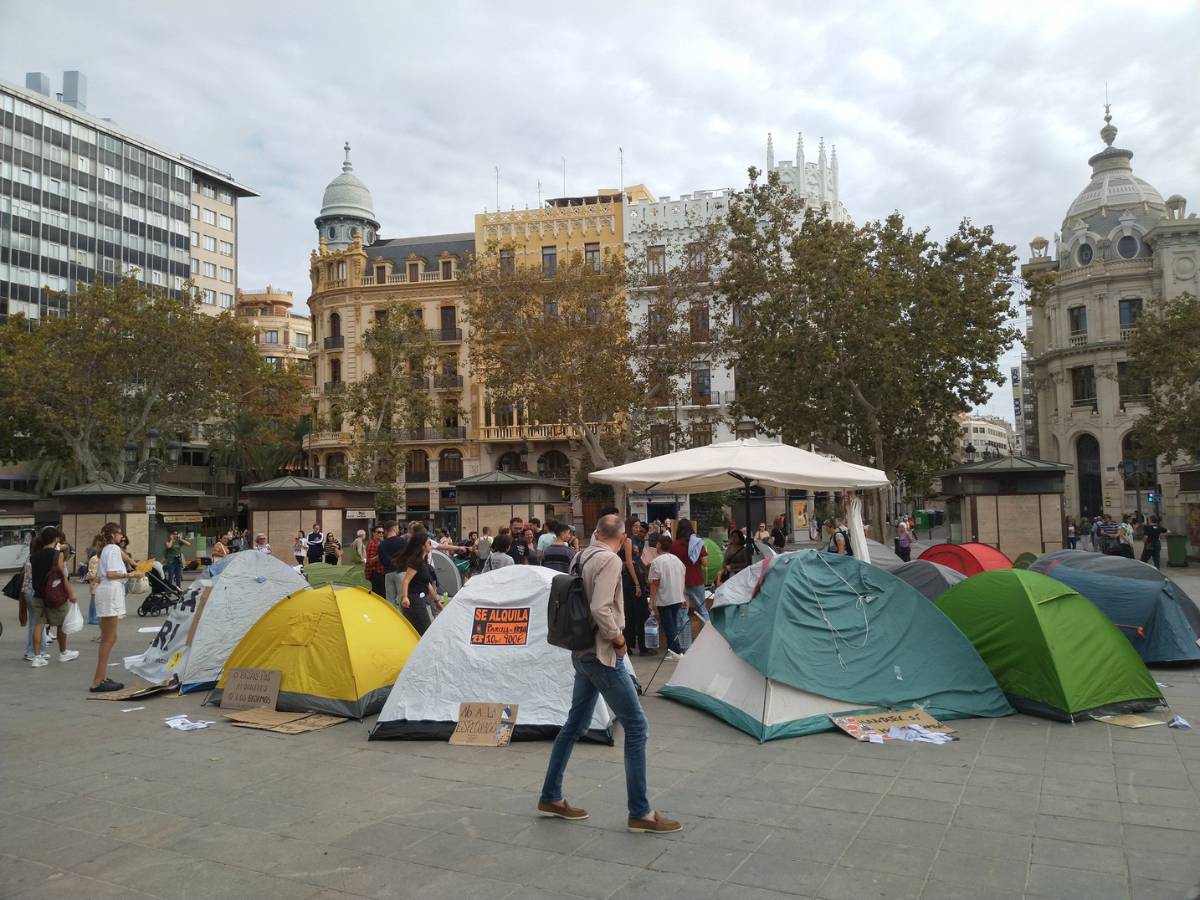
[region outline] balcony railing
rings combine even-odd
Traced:
[[[456,426],[458,427],[433,427],[410,429],[399,433],[401,440],[412,441],[460,441],[466,439],[466,427]]]
[[[443,278],[440,271],[423,272],[415,279],[409,279],[406,272],[387,275],[383,281],[379,281],[374,275],[363,276],[360,281],[361,286],[369,286],[401,284],[423,282],[458,281],[458,273],[454,272],[449,278]],[[344,283],[338,283],[334,286],[344,286]]]
[[[1091,398],[1081,398],[1073,399],[1070,406],[1074,409],[1090,409],[1095,412],[1097,408],[1097,399],[1093,397]]]
[[[547,440],[579,438],[579,430],[575,425],[566,423],[553,423],[549,424],[536,424],[493,426],[482,426],[479,430],[479,440],[490,441]],[[606,423],[588,423],[588,427],[601,433],[613,434],[619,430],[615,422]]]
[[[437,390],[460,390],[463,386],[463,376],[458,374],[448,375],[438,375],[434,377],[434,388]]]
[[[695,406],[721,405],[721,397],[720,392],[700,390],[693,388],[688,399],[690,402],[686,405]]]
[[[415,389],[429,389],[430,382],[428,376],[418,375],[412,375],[409,379],[411,387]]]
[[[1074,347],[1086,346],[1088,343],[1088,333],[1085,331],[1081,332],[1072,332],[1069,337],[1069,346]]]
[[[431,339],[436,342],[447,343],[462,341],[462,329],[458,328],[438,328],[428,330]]]
[[[325,350],[340,350],[345,348],[344,336],[339,335],[335,336],[325,337],[323,340],[323,346]]]
[[[419,471],[413,471],[405,470],[404,479],[406,483],[428,483],[430,479],[429,470]]]
[[[341,381],[328,381],[324,383],[324,393],[328,394],[341,393],[344,389],[345,383]]]
[[[448,467],[443,464],[439,466],[439,481],[444,482],[449,482],[459,480],[463,478],[463,469],[460,467],[454,468]]]
[[[1120,329],[1120,339],[1123,341],[1127,341],[1132,339],[1137,329],[1135,324],[1131,326],[1122,326]]]
[[[308,434],[305,438],[305,444],[308,446],[321,445],[334,445],[345,446],[350,444],[354,438],[352,432],[330,431],[316,431]]]

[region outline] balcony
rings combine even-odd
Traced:
[[[324,383],[324,393],[329,394],[336,394],[341,393],[344,389],[345,383],[341,381],[329,381]]]
[[[1080,347],[1088,345],[1088,334],[1085,330],[1081,332],[1072,332],[1069,337],[1068,341],[1069,347]]]
[[[440,271],[418,273],[418,278],[410,279],[406,272],[392,274],[387,276],[382,282],[373,275],[362,276],[359,284],[364,287],[401,284],[452,281],[459,280],[457,271],[451,274],[450,278],[443,278]]]
[[[453,343],[462,341],[462,329],[458,328],[440,328],[428,330],[430,337],[434,342],[443,343]]]
[[[439,464],[439,481],[444,482],[450,482],[459,480],[464,477],[462,467],[451,467],[444,464]]]
[[[443,374],[434,377],[434,390],[461,390],[463,386],[463,376],[456,374]]]
[[[1128,341],[1132,339],[1137,329],[1136,325],[1131,325],[1129,326],[1122,326],[1120,329],[1120,339],[1123,341]]]
[[[340,350],[344,349],[345,344],[343,335],[333,336],[323,338],[323,347],[325,351],[336,350]]]
[[[413,471],[405,470],[404,475],[404,480],[406,484],[411,484],[428,483],[430,479],[429,470],[417,471]]]
[[[1083,398],[1073,399],[1071,403],[1072,410],[1081,409],[1087,409],[1094,413],[1098,411],[1097,400],[1094,396],[1090,398]]]
[[[304,439],[305,446],[309,448],[320,447],[342,447],[350,445],[354,436],[351,432],[331,431],[316,431],[308,434]]]
[[[721,396],[720,392],[698,389],[693,386],[688,402],[684,405],[691,406],[718,406],[721,402]]]
[[[483,441],[558,440],[579,438],[579,430],[575,425],[566,423],[485,426],[479,427],[479,439]],[[588,423],[588,427],[601,433],[614,434],[620,430],[615,422],[606,423]]]
[[[429,427],[405,430],[399,433],[399,439],[406,441],[461,441],[466,439],[467,428],[460,426],[452,427]]]

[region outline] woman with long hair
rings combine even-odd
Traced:
[[[480,574],[515,564],[509,552],[511,545],[511,539],[507,528],[502,528],[491,544],[491,552],[481,565]]]
[[[705,567],[707,560],[707,550],[703,540],[695,533],[692,521],[682,518],[677,523],[672,552],[683,562],[685,569],[685,592],[689,604],[707,624],[710,618],[705,599]]]
[[[302,566],[306,563],[307,559],[308,542],[306,533],[301,530],[297,532],[297,538],[294,540],[293,553],[296,565]]]
[[[42,549],[42,539],[40,533],[33,536],[23,570],[22,589],[22,604],[25,615],[25,622],[27,630],[27,636],[24,659],[30,662],[34,661],[39,655],[35,653],[33,636],[37,621],[34,609],[34,586],[31,563],[32,556]]]
[[[331,565],[338,565],[342,554],[342,550],[340,542],[333,531],[329,531],[326,535],[323,550],[325,563]]]
[[[730,531],[728,546],[725,550],[723,564],[715,583],[719,585],[751,564],[752,560],[752,554],[745,541],[743,533],[739,530]]]
[[[409,539],[396,564],[396,569],[403,573],[403,579],[400,600],[402,611],[417,631],[423,636],[435,616],[436,578],[429,562],[429,555],[433,547],[429,534],[423,526],[415,525],[412,530]]]
[[[32,667],[45,667],[49,661],[49,652],[42,654],[43,630],[49,627],[55,628],[59,649],[58,660],[63,663],[78,658],[80,652],[67,649],[67,636],[62,627],[71,604],[78,602],[68,578],[64,551],[59,548],[65,544],[62,531],[54,526],[47,526],[41,530],[41,548],[35,553],[30,553],[30,566],[34,595],[32,610],[34,618]]]
[[[98,650],[97,665],[89,692],[109,692],[122,689],[124,685],[107,677],[108,660],[117,638],[117,620],[125,616],[125,585],[128,578],[126,559],[121,548],[122,528],[118,523],[110,522],[104,525],[101,531],[104,544],[100,554],[98,569],[99,584],[96,591],[96,607],[100,625],[101,637]]]
[[[625,537],[619,554],[622,559],[622,587],[626,622],[624,632],[629,653],[637,651],[643,656],[655,655],[655,651],[648,649],[645,642],[645,625],[649,612],[644,591],[645,585],[644,572],[640,565],[640,556],[643,548],[640,544],[640,521],[634,516],[626,519]]]

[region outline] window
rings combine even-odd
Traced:
[[[650,451],[652,456],[660,456],[671,452],[671,429],[670,425],[664,424],[659,424],[651,426],[650,445]]]
[[[751,439],[755,438],[757,433],[755,425],[749,422],[739,422],[736,427],[735,432],[736,439],[741,440]]]
[[[691,304],[689,317],[690,337],[693,342],[706,342],[710,340],[710,329],[709,306],[707,302],[696,302]]]
[[[691,447],[695,448],[707,446],[712,443],[713,431],[711,423],[692,423],[690,430]]]
[[[301,333],[295,333],[295,346],[299,349],[306,349],[309,345],[309,335]]]
[[[272,368],[277,370],[281,368],[283,361],[281,357],[271,356],[267,356],[265,359],[266,364]]]
[[[447,259],[440,262],[441,272],[441,280],[451,280],[453,277],[453,261]]]
[[[647,316],[647,324],[648,338],[650,345],[665,343],[669,324],[669,319],[666,310],[656,304],[652,304],[648,309]]]
[[[220,247],[219,251],[221,255],[229,257],[233,255],[233,246],[230,242],[224,241],[220,241],[219,244]]]
[[[411,262],[407,264],[407,280],[410,282],[415,282],[420,280],[420,264],[416,262]]]
[[[505,249],[500,251],[499,257],[500,273],[511,274],[515,271],[515,262],[514,251],[511,249]]]
[[[216,238],[206,235],[202,237],[202,244],[204,249],[211,252],[216,252]]]
[[[330,360],[330,381],[335,384],[340,383],[341,381],[341,362],[337,359]]]
[[[217,273],[215,264],[208,262],[202,262],[202,272],[205,277],[215,278]]]
[[[229,231],[233,231],[233,219],[227,215],[221,214],[219,217],[219,227],[224,230]]]
[[[264,343],[269,344],[280,344],[280,338],[279,331],[272,329],[264,332]]]
[[[1086,266],[1092,261],[1094,253],[1092,245],[1084,243],[1078,249],[1076,255],[1077,261],[1080,266]]]
[[[546,318],[557,318],[559,314],[559,305],[557,299],[553,298],[543,300],[543,313]]]
[[[1141,298],[1127,298],[1119,301],[1120,325],[1122,331],[1136,327],[1137,323],[1140,318],[1142,313],[1143,301]]]
[[[555,246],[542,247],[542,269],[543,275],[550,276],[555,275],[557,271],[557,252]]]
[[[1087,332],[1087,310],[1085,306],[1076,306],[1068,309],[1068,314],[1070,334],[1072,338],[1082,337],[1086,338]]]
[[[217,199],[221,202],[228,204],[233,204],[233,197],[231,193],[225,190],[222,190],[217,192]]]
[[[227,283],[233,283],[233,269],[226,267],[220,267],[220,280]]]
[[[646,251],[647,261],[647,272],[650,277],[661,277],[665,275],[666,269],[666,251],[665,246],[661,245],[649,246]]]
[[[216,224],[216,215],[214,211],[204,208],[202,212],[201,218],[204,223],[211,225]]]
[[[691,373],[691,401],[693,405],[708,405],[711,401],[711,374],[708,366],[696,366]]]
[[[1093,366],[1083,366],[1070,369],[1072,389],[1072,406],[1089,406],[1095,409],[1096,405],[1096,388]]]
[[[601,270],[601,264],[600,243],[586,243],[584,252],[585,264],[587,268],[597,272]]]
[[[202,302],[207,305],[216,305],[217,301],[217,294],[215,290],[206,288],[202,290]]]
[[[688,268],[692,270],[703,270],[707,268],[707,253],[704,245],[699,242],[688,243],[685,249],[687,264]]]
[[[1139,248],[1139,243],[1137,238],[1131,235],[1125,235],[1120,238],[1117,243],[1117,251],[1120,256],[1125,259],[1132,259],[1137,256]]]
[[[190,267],[193,274],[199,274],[201,268],[201,264],[199,258],[192,257],[190,261]]]
[[[1122,402],[1147,398],[1151,392],[1150,378],[1138,375],[1131,362],[1118,362],[1118,381],[1120,398]]]

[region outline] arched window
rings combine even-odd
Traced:
[[[408,450],[405,463],[405,481],[421,483],[429,481],[429,459],[425,451],[418,449]]]
[[[439,456],[439,477],[442,482],[454,481],[463,478],[463,455],[458,449],[448,449],[442,451]]]
[[[537,467],[539,476],[562,481],[570,481],[570,463],[567,457],[561,452],[554,449],[543,454],[538,458]]]
[[[341,337],[341,325],[340,314],[336,313],[331,313],[329,320],[329,337]]]
[[[332,226],[328,228],[328,237],[333,240],[336,236],[336,228]]]
[[[335,359],[330,361],[330,381],[335,384],[341,382],[341,364],[340,360]]]
[[[520,454],[515,451],[508,451],[501,456],[497,463],[497,470],[505,472],[521,472],[525,471],[525,466],[522,461]]]
[[[341,479],[347,476],[346,458],[344,454],[340,453],[331,453],[326,458],[326,477]]]
[[[1076,440],[1076,468],[1079,490],[1078,503],[1080,515],[1090,517],[1103,513],[1100,446],[1096,438],[1092,434],[1084,433]]]

